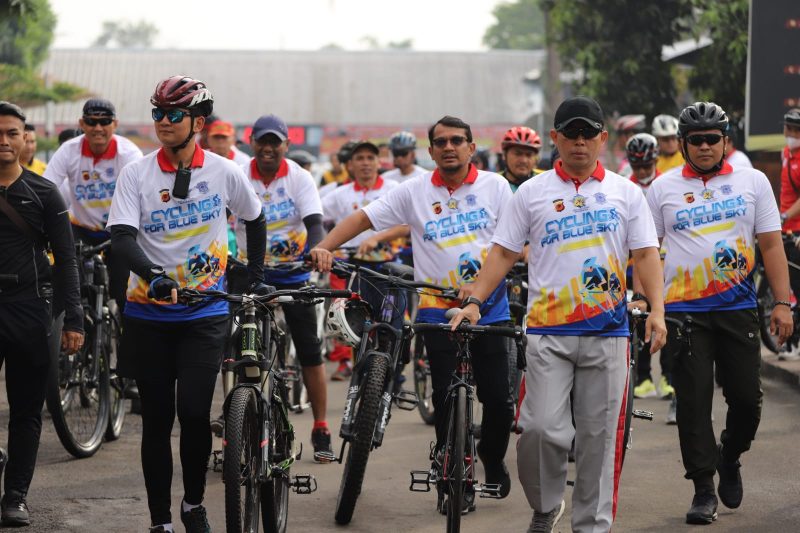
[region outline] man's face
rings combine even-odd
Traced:
[[[184,114],[180,121],[174,123],[170,122],[167,114],[159,121],[155,122],[155,128],[157,136],[162,145],[166,147],[172,147],[180,145],[193,131],[195,134],[201,131],[205,123],[205,117],[198,116],[192,121],[188,110],[183,109]]]
[[[288,149],[289,141],[283,141],[276,135],[272,133],[268,133],[257,139],[252,140],[251,145],[259,168],[270,173],[277,171]]]
[[[681,143],[681,147],[685,150],[684,156],[690,159],[696,166],[702,170],[709,170],[720,162],[725,152],[727,141],[727,137],[722,134],[721,130],[717,129],[709,129],[705,130],[693,131],[686,134],[684,142]],[[698,145],[692,143],[692,141],[700,142],[700,140],[704,141]],[[711,136],[711,138],[703,139],[703,136]]]
[[[24,123],[18,117],[4,115],[0,115],[0,166],[13,165],[19,165],[20,156],[26,144],[25,138]]]
[[[677,136],[673,136],[659,137],[657,139],[659,149],[659,153],[665,155],[670,156],[676,153],[679,148],[679,144]]]
[[[414,150],[408,149],[404,149],[400,150],[394,150],[392,153],[394,166],[402,171],[406,171],[413,166],[414,162]]]
[[[362,186],[368,183],[377,177],[380,166],[379,156],[372,151],[367,147],[363,147],[356,151],[352,156],[350,163],[353,178]]]
[[[37,139],[35,131],[25,131],[25,140],[23,149],[20,155],[20,160],[27,163],[33,159],[37,149]]]
[[[655,162],[650,162],[652,163],[630,165],[635,177],[639,180],[645,180],[653,175],[655,171]]]
[[[504,155],[507,167],[512,174],[518,177],[523,178],[531,175],[538,161],[538,151],[530,147],[516,146],[512,146],[506,150]]]
[[[466,129],[446,126],[442,124],[437,124],[433,132],[433,142],[429,149],[429,154],[440,170],[450,172],[454,172],[468,165],[476,148],[475,144],[466,140]]]
[[[104,153],[111,141],[118,124],[116,119],[107,115],[95,115],[82,116],[79,120],[79,125],[82,130],[89,145],[91,151],[96,154],[100,154]]]
[[[574,173],[589,171],[593,170],[596,166],[599,153],[607,141],[609,132],[602,130],[596,135],[591,135],[598,130],[590,127],[585,121],[576,120],[569,124],[564,131],[558,132],[551,130],[550,134],[551,138],[556,145],[563,165],[569,172]],[[569,139],[577,132],[582,132],[574,139]]]
[[[227,158],[234,144],[235,140],[233,136],[216,134],[218,135],[209,135],[207,138],[207,143],[210,150],[220,156]]]
[[[785,124],[784,127],[784,136],[787,137],[797,138],[800,139],[800,126],[791,125]]]

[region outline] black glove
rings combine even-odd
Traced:
[[[265,296],[271,294],[277,290],[274,286],[268,285],[262,282],[252,282],[247,291],[248,294],[254,294],[260,296]]]
[[[159,300],[167,300],[171,298],[171,289],[180,289],[180,285],[174,280],[165,274],[162,268],[154,268],[149,283],[148,293],[147,294],[149,298]]]

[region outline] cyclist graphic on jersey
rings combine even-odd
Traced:
[[[464,282],[474,282],[481,267],[481,263],[476,259],[472,258],[469,252],[461,254],[458,261],[458,274]]]
[[[274,235],[270,238],[269,247],[269,251],[270,255],[283,257],[296,256],[299,251],[299,247],[297,243],[291,240],[285,239],[278,235]]]
[[[579,292],[588,306],[606,313],[614,314],[617,305],[622,301],[623,291],[621,281],[615,272],[609,274],[607,268],[598,264],[596,256],[585,260],[582,267],[581,280],[583,287]]]
[[[729,246],[726,240],[720,240],[715,243],[713,259],[714,265],[713,270],[715,281],[722,282],[730,282],[738,284],[746,277],[747,271],[747,261],[744,254]]]
[[[208,273],[212,272],[212,267],[209,255],[205,252],[200,250],[200,245],[194,245],[189,249],[187,265],[189,273],[191,278],[195,278]]]

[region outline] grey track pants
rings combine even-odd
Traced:
[[[576,442],[576,478],[572,501],[572,529],[577,532],[606,532],[611,529],[616,488],[615,477],[619,467],[617,432],[628,367],[628,337],[619,337],[528,335],[526,382],[526,390],[519,421],[522,431],[518,444],[518,471],[521,484],[531,507],[539,512],[548,512],[559,505],[564,496],[567,477],[567,457],[574,435]],[[572,423],[570,390],[573,394],[575,428]]]

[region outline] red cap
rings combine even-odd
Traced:
[[[211,136],[218,135],[231,136],[235,136],[235,131],[234,127],[231,123],[219,120],[217,120],[211,124],[208,128],[208,135]]]

